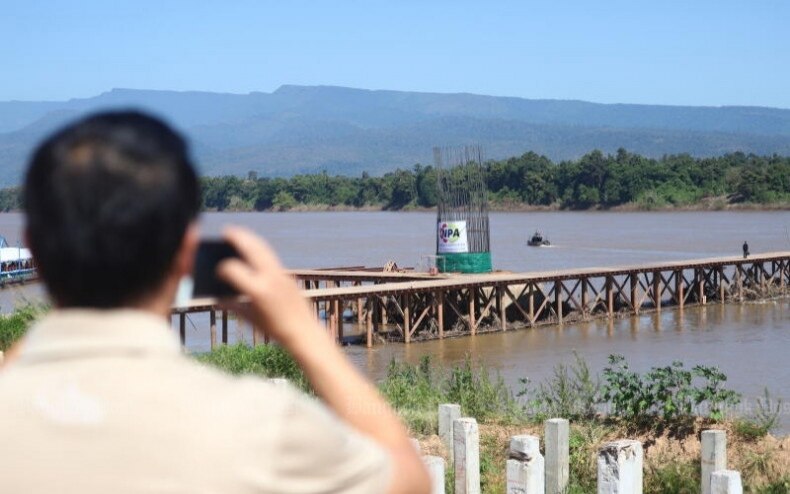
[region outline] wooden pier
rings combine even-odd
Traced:
[[[520,273],[496,273],[477,275],[433,275],[415,272],[382,272],[355,268],[335,270],[296,270],[291,272],[301,285],[317,316],[326,322],[327,328],[338,341],[343,341],[352,328],[369,347],[379,340],[406,342],[465,335],[590,319],[594,317],[618,317],[673,307],[682,309],[686,306],[749,300],[790,294],[790,252],[774,252],[743,257],[728,257],[628,266]],[[185,344],[185,316],[190,313],[209,312],[212,348],[217,342],[217,312],[221,314],[221,343],[227,343],[227,312],[221,311],[213,299],[201,299],[173,309],[173,314],[178,315],[181,338]]]

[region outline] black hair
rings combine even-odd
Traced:
[[[163,282],[182,243],[187,227],[197,216],[200,198],[198,180],[184,139],[160,119],[135,111],[120,111],[95,114],[69,125],[48,138],[35,150],[27,171],[23,193],[23,203],[26,213],[28,242],[41,276],[55,302],[60,306],[105,308],[122,307],[138,302]]]

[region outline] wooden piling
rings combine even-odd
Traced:
[[[212,351],[215,349],[216,345],[217,332],[216,321],[216,311],[212,309],[208,312],[210,312],[210,347]]]
[[[222,310],[221,319],[221,337],[223,345],[228,345],[228,314],[226,310]]]
[[[179,328],[180,342],[183,347],[186,342],[186,313],[179,313]]]

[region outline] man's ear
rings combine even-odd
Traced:
[[[193,270],[197,249],[199,242],[199,230],[196,222],[192,222],[188,226],[183,237],[182,243],[176,256],[174,268],[177,272],[179,278],[191,274]]]

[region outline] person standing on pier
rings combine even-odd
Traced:
[[[55,308],[31,329],[0,373],[0,456],[2,492],[49,493],[203,492],[354,493],[428,494],[429,477],[400,420],[369,382],[361,376],[315,319],[297,287],[267,245],[247,229],[229,228],[224,238],[240,252],[240,259],[224,261],[217,273],[250,300],[239,312],[290,352],[302,368],[322,404],[291,388],[248,377],[237,379],[206,367],[184,355],[169,325],[170,309],[181,278],[192,271],[198,240],[196,218],[200,201],[198,181],[182,138],[161,121],[135,111],[96,114],[68,126],[44,142],[33,155],[25,180],[26,237]]]
[[[744,259],[748,258],[749,254],[750,254],[749,249],[749,247],[747,241],[744,241],[742,248],[743,250],[743,257]]]

